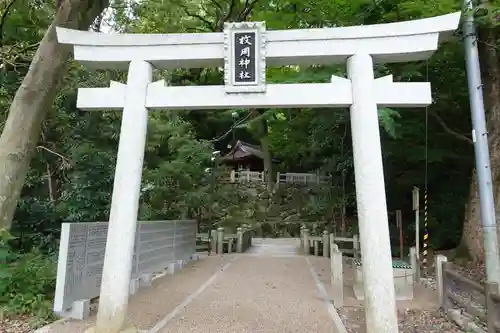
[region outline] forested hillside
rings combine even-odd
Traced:
[[[61,221],[104,221],[108,219],[121,116],[120,112],[87,112],[76,109],[77,87],[106,87],[110,80],[125,82],[127,73],[107,71],[91,72],[65,58],[62,49],[43,49],[43,43],[51,42],[50,37],[42,38],[53,21],[67,19],[63,25],[81,29],[98,14],[90,29],[107,32],[164,33],[221,31],[225,21],[266,21],[267,29],[313,28],[385,23],[435,16],[460,10],[460,2],[453,0],[316,0],[241,1],[233,0],[172,0],[112,1],[109,8],[99,15],[100,5],[93,1],[0,0],[0,114],[3,133],[0,142],[0,230],[2,234],[0,262],[10,264],[0,267],[0,304],[7,314],[22,314],[42,311],[41,318],[49,312],[54,280],[54,259]],[[140,211],[140,220],[175,219],[186,215],[207,222],[211,204],[214,219],[228,222],[255,219],[255,203],[244,191],[220,181],[225,167],[218,166],[215,190],[211,190],[206,168],[212,167],[210,159],[214,150],[227,151],[232,140],[233,112],[238,114],[234,137],[258,145],[265,153],[265,165],[274,172],[318,172],[331,176],[327,195],[318,196],[302,209],[298,218],[314,221],[326,221],[338,216],[345,204],[349,223],[355,228],[356,212],[351,142],[348,110],[336,109],[266,110],[192,111],[187,112],[155,111],[150,114]],[[394,74],[394,81],[432,82],[434,103],[426,109],[379,109],[388,207],[389,213],[402,209],[407,245],[415,243],[411,193],[413,186],[428,190],[428,205],[430,244],[436,250],[451,249],[463,244],[473,260],[481,262],[483,257],[477,193],[473,174],[474,158],[462,36],[460,31],[427,62],[376,66],[376,76]],[[500,191],[500,66],[497,51],[499,30],[490,16],[495,6],[483,1],[489,8],[478,13],[480,47],[486,103],[488,114],[495,191]],[[290,67],[267,69],[268,81],[276,83],[309,82],[328,82],[332,74],[345,75],[345,68],[336,66]],[[224,83],[221,69],[156,71],[157,78],[164,78],[173,85],[212,85]],[[21,84],[31,64],[42,72],[43,56],[54,62],[46,73],[54,72],[50,82],[58,83],[57,74],[63,80],[60,84],[46,85],[35,76]],[[88,10],[77,26],[71,26],[73,11]],[[10,212],[16,204],[17,190],[20,197],[12,220]],[[22,164],[30,164],[25,179]],[[271,156],[280,162],[271,166]],[[35,281],[29,279],[35,274],[41,278]],[[19,291],[31,293],[21,297]],[[16,190],[16,183],[25,185]]]

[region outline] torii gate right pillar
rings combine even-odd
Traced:
[[[361,247],[365,306],[366,326],[370,333],[391,333],[398,332],[390,243],[384,176],[381,148],[377,104],[374,89],[374,77],[372,57],[368,54],[356,54],[348,59],[347,65],[348,75],[351,81],[353,102],[350,108],[355,176],[355,181],[359,228]]]

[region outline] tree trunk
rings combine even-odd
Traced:
[[[272,159],[269,147],[268,137],[266,133],[266,136],[261,137],[260,139],[260,143],[264,156],[264,167],[266,175],[267,190],[268,192],[272,192],[274,188],[274,181],[275,181],[273,173]],[[267,122],[265,126],[266,130],[267,128]]]
[[[499,28],[489,28],[485,27],[478,30],[478,35],[479,41],[478,45],[480,57],[484,96],[485,107],[487,115],[490,156],[493,185],[493,190],[495,198],[499,198],[500,192],[500,61],[496,47],[500,31]],[[462,245],[465,245],[472,259],[477,262],[484,262],[484,246],[481,220],[480,217],[480,205],[476,174],[475,169],[471,179],[469,202],[467,208],[462,237]],[[500,201],[495,200],[495,207],[497,219],[500,215]]]
[[[28,169],[30,160],[41,132],[41,126],[47,112],[51,107],[57,93],[59,85],[67,71],[67,65],[70,59],[72,46],[57,43],[56,26],[82,30],[87,29],[94,20],[108,5],[108,0],[60,0],[57,12],[53,21],[47,30],[33,59],[28,71],[14,97],[0,140],[0,229],[10,229],[13,217]]]
[[[480,207],[475,168],[472,174],[469,197],[469,201],[466,207],[464,226],[462,236],[462,244],[466,247],[471,258],[475,261],[480,262],[484,260],[484,252],[482,227],[480,217]]]
[[[262,117],[262,119],[257,120],[257,129],[258,137],[262,150],[264,157],[264,170],[266,178],[267,188],[267,192],[272,192],[274,188],[274,182],[272,162],[272,158],[271,153],[269,147],[268,130],[268,126],[266,118]],[[259,113],[260,116],[263,113]]]

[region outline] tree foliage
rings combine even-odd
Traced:
[[[349,112],[341,109],[275,109],[271,110],[190,111],[181,113],[165,110],[152,112],[150,116],[141,194],[140,219],[176,219],[184,216],[198,219],[205,228],[212,228],[211,221],[231,228],[242,222],[294,217],[306,220],[338,221],[344,207],[354,229],[356,209]],[[393,211],[403,209],[405,244],[415,244],[411,193],[413,186],[428,190],[430,245],[438,250],[456,247],[461,239],[465,205],[468,199],[474,160],[470,134],[471,123],[461,34],[457,34],[428,61],[405,64],[376,65],[376,77],[393,74],[395,82],[431,81],[434,101],[427,109],[379,109],[388,206],[392,229],[395,223]],[[35,247],[48,253],[57,247],[60,224],[65,221],[104,221],[108,220],[121,116],[119,112],[85,112],[76,109],[77,87],[107,86],[110,80],[125,82],[125,73],[113,71],[89,71],[72,62],[54,102],[47,110],[17,207],[11,232],[16,238],[9,241],[9,248],[16,253],[28,252]],[[458,10],[460,5],[456,0],[337,0],[333,1],[287,0],[270,1],[202,0],[143,1],[137,2],[115,0],[95,26],[121,32],[150,33],[208,32],[221,31],[225,21],[266,21],[267,29],[314,28],[386,23],[440,15]],[[56,12],[54,4],[44,1],[11,0],[0,2],[0,117],[3,125],[15,93],[27,72],[35,50]],[[247,189],[225,183],[227,169],[210,161],[213,149],[227,152],[232,140],[231,129],[238,139],[267,146],[269,156],[279,160],[272,172],[318,172],[331,176],[327,187],[303,194],[294,192],[273,196],[258,188],[258,196]],[[268,81],[272,83],[329,82],[331,75],[345,76],[344,66],[287,66],[267,69]],[[165,79],[172,85],[221,85],[223,74],[219,68],[157,71],[156,76]],[[476,15],[481,29],[497,29],[498,3],[483,1]],[[232,128],[234,111],[239,115],[237,127]],[[300,207],[293,207],[294,198],[300,198]],[[397,244],[398,233],[394,232],[393,237]],[[211,171],[216,182],[211,183]]]

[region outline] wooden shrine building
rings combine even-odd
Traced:
[[[264,154],[260,147],[256,145],[251,144],[238,140],[236,143],[228,153],[222,157],[223,163],[230,166],[235,170],[244,169],[256,171],[264,171]]]

